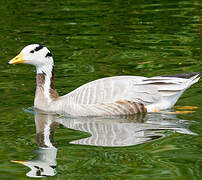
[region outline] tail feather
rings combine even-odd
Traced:
[[[197,72],[198,73],[182,74],[166,76],[158,76],[146,79],[141,82],[141,86],[145,86],[143,85],[153,88],[151,87],[155,87],[160,95],[161,95],[161,98],[156,102],[149,104],[146,105],[148,112],[156,112],[156,108],[158,110],[162,110],[170,108],[174,105],[186,89],[188,89],[190,86],[199,81],[200,77],[198,77],[202,74],[200,71],[199,73]]]
[[[190,86],[199,81],[200,77],[197,77],[201,74],[199,73],[195,73],[195,75],[193,76],[190,76],[190,78],[186,80],[188,81],[187,84],[184,89],[180,91],[175,93],[173,91],[173,95],[172,93],[166,97],[163,98],[165,98],[170,102],[171,106],[172,107],[177,101],[184,92],[184,91],[190,87]],[[193,75],[193,73],[191,74]]]
[[[199,81],[200,77],[197,77],[201,74],[197,74],[195,75],[190,78],[188,79],[190,79],[190,83],[189,87],[193,84]]]
[[[161,77],[171,77],[184,78],[188,79],[197,75],[198,77],[198,75],[202,75],[202,72],[195,72],[193,73],[186,73],[174,75],[164,75]]]

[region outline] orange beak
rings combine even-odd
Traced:
[[[23,54],[21,53],[15,57],[8,62],[8,64],[13,64],[22,63],[26,60],[23,59]]]
[[[26,161],[21,161],[11,160],[11,162],[19,163],[20,164],[24,164],[25,162]]]

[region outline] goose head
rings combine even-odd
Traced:
[[[19,54],[8,62],[8,64],[15,64],[19,63],[30,64],[36,66],[36,68],[38,68],[49,65],[53,65],[54,62],[53,61],[52,55],[48,49],[47,47],[42,46],[38,44],[32,44],[23,48]]]

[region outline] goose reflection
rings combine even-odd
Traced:
[[[180,133],[194,135],[195,133],[191,132],[188,127],[188,123],[186,121],[178,119],[175,115],[161,114],[138,114],[134,116],[110,117],[81,117],[77,118],[65,117],[61,117],[57,115],[52,114],[48,114],[41,112],[35,111],[36,136],[36,140],[38,144],[39,149],[35,151],[36,156],[33,160],[25,161],[12,161],[14,162],[23,164],[31,169],[26,175],[30,177],[34,177],[53,176],[56,174],[56,159],[57,151],[56,144],[54,141],[54,133],[57,128],[61,124],[67,128],[86,132],[91,133],[89,137],[77,140],[70,142],[72,144],[88,145],[99,146],[112,147],[119,146],[130,146],[139,144],[163,137],[165,136],[165,132],[169,130]]]
[[[57,151],[56,144],[54,141],[54,133],[59,124],[56,121],[56,116],[46,114],[38,113],[36,112],[35,116],[36,134],[36,140],[39,147],[38,150],[33,151],[33,152],[36,156],[33,160],[25,161],[11,161],[14,162],[19,163],[24,165],[30,168],[30,170],[26,175],[29,177],[33,177],[37,178],[47,176],[52,176],[56,175],[56,159]]]
[[[87,138],[76,140],[69,143],[73,144],[88,145],[99,146],[112,147],[119,146],[117,147],[124,146],[130,146],[139,144],[156,139],[160,138],[165,136],[165,132],[169,130],[180,133],[185,134],[189,134],[193,135],[195,134],[188,129],[188,125],[186,121],[180,120],[174,115],[158,114],[149,114],[145,115],[143,114],[139,114],[134,116],[111,117],[107,118],[105,117],[83,118],[71,119],[67,120],[66,118],[58,118],[57,121],[58,123],[63,125],[68,128],[81,131],[87,132],[91,134],[91,136]]]

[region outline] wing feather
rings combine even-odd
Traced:
[[[137,76],[117,76],[113,77],[110,77],[96,80],[83,85],[70,93],[66,95],[59,97],[64,103],[67,102],[71,104],[95,104],[108,103],[115,102],[119,100],[125,100],[133,102],[142,103],[146,105],[160,102],[165,97],[173,96],[177,94],[180,94],[194,82],[198,80],[196,77],[188,79],[172,77],[163,77],[159,76],[150,78]]]

